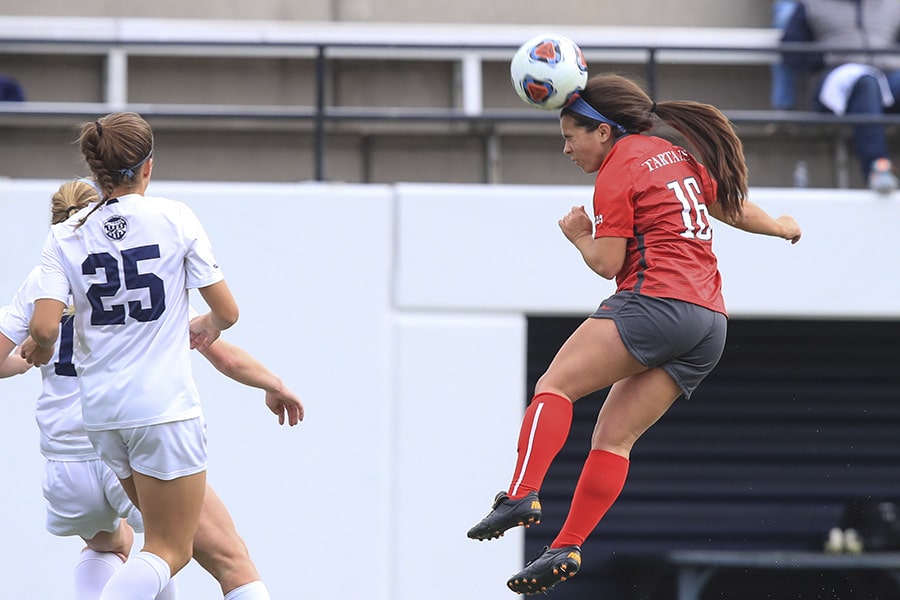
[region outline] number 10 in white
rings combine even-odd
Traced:
[[[674,181],[669,183],[667,187],[672,190],[682,205],[682,217],[685,229],[680,235],[689,239],[710,240],[712,235],[709,213],[704,203],[699,201],[700,186],[694,177],[687,177],[682,182]]]

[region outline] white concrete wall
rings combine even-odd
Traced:
[[[485,600],[510,598],[504,579],[521,566],[521,531],[487,544],[467,541],[464,531],[485,513],[495,492],[507,485],[515,456],[515,438],[525,399],[526,314],[588,314],[613,287],[590,273],[557,229],[556,220],[573,205],[589,202],[589,187],[553,187],[404,185],[372,186],[299,184],[259,185],[154,182],[149,192],[188,201],[206,225],[243,315],[226,336],[264,361],[303,397],[308,418],[297,430],[278,428],[262,404],[262,394],[224,379],[198,356],[194,365],[209,424],[210,480],[231,509],[274,598],[406,600],[466,598]],[[900,220],[900,198],[883,199],[869,193],[756,189],[752,198],[771,211],[795,214],[806,230],[799,246],[717,227],[716,238],[730,310],[736,316],[900,318],[900,253],[894,231]],[[52,537],[43,529],[42,464],[31,410],[41,382],[35,372],[0,382],[7,422],[0,476],[6,487],[0,503],[6,549],[4,598],[68,597],[79,541]],[[9,297],[38,258],[48,221],[47,202],[58,181],[0,181],[0,201],[6,250],[0,257],[0,302]],[[179,577],[184,598],[218,598],[217,585],[193,563]],[[444,585],[450,572],[458,584]]]

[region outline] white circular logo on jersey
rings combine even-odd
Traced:
[[[105,236],[114,241],[118,241],[124,238],[127,233],[128,227],[127,221],[123,216],[115,215],[104,221],[103,225]]]

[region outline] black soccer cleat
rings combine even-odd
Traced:
[[[510,499],[505,491],[501,491],[496,496],[490,513],[468,531],[467,536],[472,539],[481,540],[488,540],[501,537],[507,530],[517,526],[529,527],[530,525],[539,523],[541,516],[541,505],[536,491],[530,492],[523,498],[516,500]]]
[[[556,549],[545,548],[539,556],[527,564],[525,568],[508,580],[507,585],[513,592],[528,595],[546,592],[557,584],[574,576],[579,570],[581,563],[581,549],[577,544]]]

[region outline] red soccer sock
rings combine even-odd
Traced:
[[[560,532],[550,547],[557,548],[572,545],[581,545],[597,525],[618,497],[626,480],[630,460],[622,456],[603,450],[592,450],[588,455],[574,493],[568,516]]]
[[[520,499],[532,491],[538,491],[551,463],[563,446],[568,436],[572,419],[573,405],[568,399],[558,394],[543,392],[535,396],[526,411],[520,431],[517,449],[518,455],[515,471],[508,492],[509,498]]]

